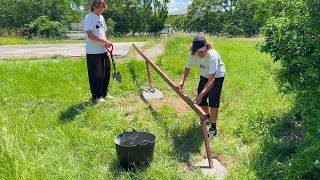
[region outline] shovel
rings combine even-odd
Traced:
[[[112,75],[113,79],[117,82],[115,83],[121,83],[122,81],[122,77],[119,71],[118,73],[116,70],[116,67],[113,56],[113,46],[112,44],[111,49],[107,48],[107,50],[109,53],[111,57],[114,70],[113,74]]]

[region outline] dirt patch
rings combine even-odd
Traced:
[[[180,98],[178,98],[166,97],[162,99],[158,99],[148,100],[148,102],[153,109],[155,110],[160,109],[165,105],[167,105],[171,107],[180,113],[185,113],[191,108]],[[164,51],[164,47],[163,43],[159,43],[152,47],[142,50],[143,53],[151,60],[155,61],[159,55],[161,55]],[[134,56],[136,59],[144,61],[143,57],[140,54],[135,51],[135,55]]]
[[[165,105],[167,105],[171,107],[177,111],[177,112],[182,113],[187,113],[190,108],[182,99],[178,98],[174,98],[166,97],[166,98],[155,100],[153,100],[149,101],[150,104],[155,110],[160,109]]]
[[[154,61],[156,60],[158,56],[162,54],[164,50],[164,47],[162,43],[159,43],[152,47],[141,51],[149,58],[149,59]],[[139,60],[144,60],[144,59],[140,54],[136,53],[135,58]]]
[[[156,111],[160,109],[164,106],[166,105],[171,107],[176,110],[176,112],[180,113],[184,113],[183,114],[188,112],[190,108],[182,99],[178,98],[165,97],[167,98],[160,99],[156,99],[148,100],[147,102],[154,111]],[[130,101],[132,105],[133,106],[127,107],[125,108],[127,112],[126,114],[127,118],[131,119],[134,113],[141,110],[140,108],[142,107],[140,103],[143,101],[140,95],[135,94],[133,95],[132,95],[128,98],[126,98],[126,102]],[[121,99],[120,102],[124,102],[124,99]],[[122,104],[120,103],[119,103],[117,104]]]

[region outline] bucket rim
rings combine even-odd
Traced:
[[[129,132],[125,132],[125,131],[118,135],[114,138],[114,142],[117,146],[124,147],[133,147],[142,146],[146,146],[144,145],[137,145],[140,143],[133,145],[119,145],[121,144],[116,141],[120,138],[121,138],[121,135],[125,133],[139,132],[137,133],[141,134],[139,133],[144,133],[150,135],[154,137],[154,140],[150,141],[148,140],[149,143],[145,145],[154,144],[156,142],[157,138],[155,135],[149,132],[139,131],[134,130],[134,131]]]

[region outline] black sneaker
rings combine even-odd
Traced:
[[[212,127],[210,127],[208,133],[208,137],[212,137],[217,135],[217,129]]]

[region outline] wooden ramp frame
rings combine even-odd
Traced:
[[[149,65],[159,74],[174,91],[200,116],[202,129],[206,149],[209,166],[211,168],[213,168],[213,165],[211,151],[208,138],[208,134],[206,124],[206,113],[196,104],[185,94],[184,93],[179,91],[176,87],[172,80],[169,79],[162,70],[158,68],[156,64],[147,57],[144,54],[134,43],[132,44],[135,49],[146,61],[146,67],[148,76],[149,84],[149,89],[153,89],[151,81],[151,76],[150,72]]]

